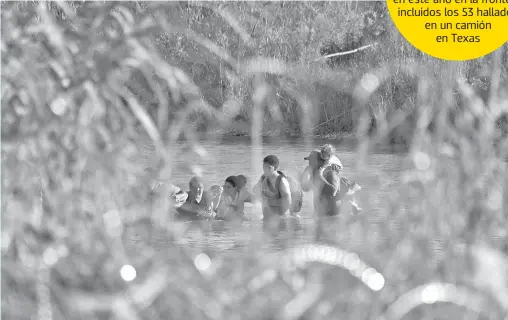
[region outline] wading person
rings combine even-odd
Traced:
[[[185,202],[178,208],[177,213],[178,213],[177,217],[183,219],[197,220],[200,219],[213,219],[215,216],[215,211],[217,208],[222,190],[219,186],[212,186],[208,192],[204,192],[204,184],[201,178],[197,177],[193,177],[189,183],[189,187],[188,196]]]
[[[278,169],[279,165],[279,161],[277,157],[273,155],[268,155],[263,160],[263,174],[260,179],[256,184],[253,189],[254,194],[261,200],[262,206],[263,218],[264,220],[288,215],[292,199],[289,183],[285,176]]]
[[[307,192],[313,191],[313,203],[314,209],[318,217],[333,216],[337,215],[340,211],[339,205],[335,197],[340,190],[340,177],[338,171],[333,169],[329,166],[325,166],[325,161],[321,158],[320,151],[314,150],[308,156],[304,158],[309,164],[302,174],[302,180],[301,185],[303,190]]]
[[[217,214],[216,219],[225,220],[243,220],[244,216],[244,201],[240,197],[240,189],[241,184],[236,176],[229,176],[225,181],[223,187],[224,192],[222,192],[217,210]]]
[[[352,207],[352,213],[357,213],[362,210],[355,200],[354,194],[362,188],[354,181],[350,181],[346,178],[341,176],[340,179],[340,186],[338,191],[335,197],[336,201],[340,201],[341,205],[347,196]],[[340,176],[343,170],[343,166],[340,160],[335,154],[335,148],[330,144],[325,144],[319,151],[321,159],[324,161],[323,166],[336,171]]]

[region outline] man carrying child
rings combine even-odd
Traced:
[[[345,196],[354,193],[361,188],[354,182],[350,182],[346,179],[339,176],[343,168],[342,164],[338,158],[334,155],[334,149],[331,145],[327,144],[320,150],[314,150],[304,159],[309,161],[309,165],[304,171],[302,177],[302,189],[307,192],[313,190],[314,208],[318,216],[334,216],[340,213],[340,207]],[[357,212],[361,210],[355,202],[351,201],[353,212]]]

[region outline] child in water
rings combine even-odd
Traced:
[[[324,163],[323,167],[331,166],[332,168],[338,172],[342,171],[343,167],[342,163],[341,162],[337,156],[335,155],[335,151],[334,147],[330,144],[326,144],[321,148],[320,152],[320,156]]]

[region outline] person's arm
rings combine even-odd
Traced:
[[[178,208],[179,207],[185,202],[188,197],[188,193],[182,190],[178,187],[172,184],[165,184],[161,182],[160,181],[153,189],[152,187],[152,192],[160,192],[168,194],[168,192],[171,198],[172,204],[173,206]]]
[[[253,195],[246,190],[244,190],[244,200],[243,198],[244,202],[246,202],[253,203],[254,199],[253,200]]]
[[[220,201],[223,190],[219,185],[215,185],[211,187],[210,187],[206,195],[212,199],[209,199],[210,203],[208,204],[211,205],[212,209],[212,210],[217,211]]]
[[[212,203],[212,210],[216,213],[218,213],[218,209],[221,201],[222,195],[221,193],[220,195],[219,195],[215,198],[214,199]]]
[[[240,203],[251,202],[251,196],[249,192],[246,189],[242,188],[239,192],[239,194],[237,200],[236,199],[237,205]]]
[[[182,189],[175,185],[169,185],[170,190],[172,198],[182,194],[188,194],[182,190]]]
[[[245,202],[240,199],[238,199],[235,204],[235,212],[240,213],[242,213],[243,214],[245,206]]]
[[[304,192],[308,192],[311,190],[312,186],[312,170],[309,165],[304,170],[302,174],[301,181],[301,187]]]
[[[178,190],[177,192],[173,194],[173,201],[175,206],[177,207],[181,207],[188,197],[188,193],[182,190]]]
[[[254,186],[252,190],[253,190],[253,193],[255,196],[257,198],[261,196],[262,184],[262,178],[257,181],[257,182]]]
[[[332,170],[328,170],[326,176],[322,178],[323,184],[322,193],[327,196],[331,197],[335,196],[338,191],[340,191],[340,179],[339,174],[335,172]]]
[[[253,204],[257,202],[261,202],[261,197],[256,195],[256,194],[248,192],[247,192],[248,194],[247,199],[249,199],[245,201],[252,203],[253,203]]]
[[[210,204],[211,207],[213,211],[217,212],[220,202],[222,194],[220,194],[213,198]]]
[[[279,207],[283,209],[280,211],[284,212],[288,210],[290,206],[291,202],[291,194],[289,184],[287,180],[288,179],[282,178],[280,182],[280,193],[281,197],[280,198],[270,199],[268,201],[269,205]]]
[[[197,204],[186,202],[185,202],[177,209],[179,214],[185,216],[196,216],[199,208]]]
[[[215,190],[210,189],[204,192],[203,191],[202,199],[200,203],[200,206],[210,209],[215,212],[217,212],[218,206],[219,206],[222,194],[220,190],[214,189]]]

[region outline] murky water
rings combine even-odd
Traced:
[[[247,189],[251,189],[262,173],[262,157],[254,168],[252,162],[252,147],[247,139],[239,139],[218,143],[207,142],[200,145],[207,151],[207,157],[201,158],[184,152],[184,145],[178,146],[172,151],[175,155],[174,167],[184,167],[187,163],[199,167],[205,180],[205,188],[215,184],[222,185],[227,176],[242,174],[248,178]],[[362,196],[366,204],[371,207],[371,215],[378,216],[386,210],[388,195],[391,186],[397,182],[405,156],[404,154],[382,153],[373,154],[368,157],[366,163],[358,170],[357,165],[357,154],[353,148],[336,145],[338,155],[344,166],[344,176],[359,183],[363,187]],[[271,154],[278,156],[280,161],[280,170],[287,174],[295,176],[303,171],[308,162],[303,159],[311,150],[301,142],[288,141],[262,145],[261,157]],[[189,181],[193,175],[191,171],[173,170],[172,175],[172,181],[181,188],[187,190]],[[311,194],[305,194],[304,202],[301,215],[305,217],[312,217],[312,211]],[[254,220],[259,220],[261,213],[258,207],[246,204],[245,212],[248,217]],[[313,147],[323,145],[324,141],[314,142]],[[150,166],[150,162],[145,160],[145,165]]]
[[[345,214],[331,220],[324,227],[325,238],[331,239],[345,249],[377,251],[380,247],[390,251],[396,250],[406,237],[410,237],[414,230],[419,229],[430,259],[436,262],[443,258],[443,249],[458,244],[448,242],[452,239],[439,239],[426,235],[429,227],[399,213],[396,218],[390,207],[390,198],[401,186],[399,179],[404,170],[413,162],[405,153],[381,152],[370,153],[361,166],[357,166],[358,156],[355,148],[334,144],[337,149],[337,154],[344,166],[343,175],[363,186],[358,195],[358,201],[364,210],[355,216]],[[261,219],[261,209],[259,205],[245,204],[245,215],[252,220],[237,223],[218,221],[176,222],[175,227],[179,231],[176,240],[169,241],[180,246],[199,251],[240,254],[246,250],[265,250],[269,253],[315,242],[315,225],[313,217],[312,194],[305,192],[303,207],[300,213],[302,219],[288,219],[275,226],[267,226]],[[205,182],[205,189],[215,184],[222,185],[227,176],[242,174],[248,178],[247,188],[251,189],[262,172],[262,157],[271,154],[279,156],[281,170],[287,174],[294,175],[303,171],[307,163],[304,159],[311,149],[333,141],[314,141],[312,146],[307,146],[301,142],[289,141],[263,144],[258,161],[252,161],[253,150],[249,140],[241,138],[223,142],[206,142],[201,144],[208,156],[202,159],[194,153],[187,152],[184,145],[177,146],[172,150],[175,167],[184,167],[189,164],[199,167]],[[168,238],[164,231],[152,232],[142,237],[138,231],[132,229],[127,232],[136,238],[149,238],[161,250],[168,245]],[[188,190],[188,183],[194,174],[189,170],[173,169],[172,178],[173,182],[184,190]],[[149,159],[144,164],[150,166]]]
[[[396,232],[404,228],[403,224],[390,218],[389,209],[389,194],[396,185],[407,158],[405,154],[382,152],[370,154],[362,166],[357,168],[357,153],[353,148],[336,144],[337,154],[344,166],[344,176],[363,186],[358,198],[363,210],[356,222],[348,218],[347,222],[343,219],[335,219],[326,226],[327,232],[352,245],[362,243],[368,236],[370,241],[383,241],[387,239],[376,238],[381,228],[388,228]],[[305,192],[303,207],[300,213],[302,219],[291,219],[281,222],[275,229],[267,227],[261,220],[261,209],[259,205],[245,204],[245,213],[252,221],[236,223],[217,221],[181,223],[187,230],[179,234],[177,242],[181,245],[193,247],[200,250],[205,249],[224,252],[236,252],[245,250],[255,243],[257,249],[282,249],[313,242],[315,238],[315,227],[313,219],[312,194]],[[201,145],[207,151],[207,157],[203,158],[184,152],[184,146],[173,151],[177,155],[174,165],[178,167],[191,163],[199,167],[205,180],[205,189],[214,184],[222,185],[227,176],[242,174],[248,178],[248,189],[252,188],[261,173],[262,167],[262,157],[253,168],[252,157],[252,147],[247,139],[240,139],[218,143],[207,142]],[[286,141],[276,143],[264,143],[261,152],[261,157],[271,154],[279,156],[281,170],[287,174],[294,175],[303,171],[308,162],[303,159],[309,154],[311,148],[302,142]],[[171,175],[174,183],[187,191],[189,181],[193,175],[191,171],[175,170]],[[314,141],[313,148],[322,145],[326,141]],[[271,241],[261,241],[267,238]]]

